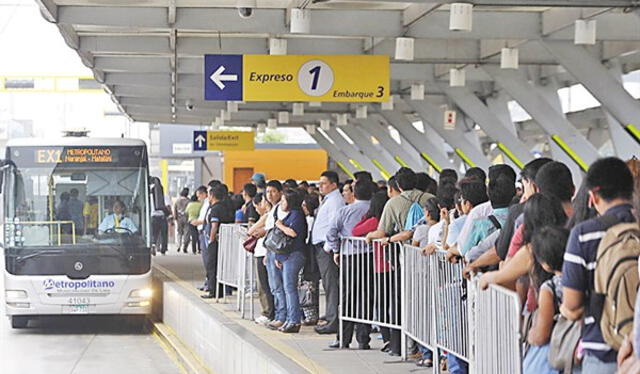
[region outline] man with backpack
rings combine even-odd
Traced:
[[[572,228],[564,258],[563,272],[563,301],[560,311],[567,318],[573,320],[583,319],[582,343],[585,353],[582,363],[584,373],[615,373],[617,369],[616,356],[621,338],[630,331],[632,323],[623,320],[633,317],[633,310],[638,282],[637,258],[640,251],[638,242],[625,239],[625,223],[631,223],[635,221],[632,211],[631,201],[633,190],[633,178],[626,164],[619,159],[611,157],[598,160],[589,168],[585,181],[588,191],[590,204],[597,210],[600,216],[583,222]]]

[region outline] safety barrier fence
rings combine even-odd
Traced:
[[[246,225],[240,224],[221,224],[219,230],[219,243],[217,269],[217,282],[223,285],[235,288],[237,289],[236,299],[237,309],[241,313],[241,317],[245,318],[247,298],[250,310],[249,318],[253,318],[254,306],[253,298],[255,286],[255,274],[254,263],[252,254],[244,250],[243,244],[247,237],[247,230]],[[219,300],[221,295],[217,294],[215,298]],[[217,289],[217,293],[221,290]]]
[[[400,254],[400,246],[388,246],[384,247],[378,242],[368,244],[361,238],[351,237],[341,238],[340,275],[340,316],[339,323],[341,332],[345,322],[375,324],[383,328],[401,329],[400,306]]]
[[[433,350],[446,351],[467,362],[472,373],[521,373],[520,318],[519,299],[515,293],[498,286],[491,286],[487,291],[479,291],[476,279],[468,283],[463,277],[461,263],[453,264],[446,260],[445,252],[440,251],[423,257],[420,248],[394,243],[384,246],[378,241],[368,244],[361,238],[342,238],[340,264],[340,329],[345,322],[367,323],[402,331],[403,357],[406,338]],[[439,372],[439,366],[434,364],[434,374]]]

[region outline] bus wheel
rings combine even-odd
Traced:
[[[29,320],[29,318],[25,316],[11,316],[11,327],[15,329],[26,328],[28,324]]]

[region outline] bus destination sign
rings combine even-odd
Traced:
[[[35,162],[39,164],[46,163],[59,163],[63,164],[68,163],[74,163],[78,164],[87,163],[110,163],[114,162],[114,154],[110,148],[104,147],[67,147],[63,148],[55,148],[35,149]]]

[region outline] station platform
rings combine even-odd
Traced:
[[[202,284],[204,273],[201,256],[171,253],[164,256],[157,255],[153,260],[154,286],[161,297],[154,310],[155,315],[209,372],[218,374],[237,373],[347,373],[351,374],[380,373],[431,373],[432,369],[419,368],[412,362],[406,362],[397,357],[392,357],[378,350],[383,346],[378,333],[372,333],[371,350],[364,351],[355,349],[337,350],[328,348],[328,344],[334,339],[335,335],[319,335],[310,327],[303,327],[299,334],[283,334],[259,325],[248,318],[242,319],[236,309],[236,295],[223,300],[204,300],[196,287]],[[259,305],[254,312],[259,314]],[[352,346],[358,346],[354,339]]]

